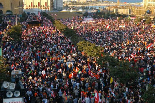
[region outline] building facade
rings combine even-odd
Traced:
[[[96,0],[63,0],[63,2],[94,2],[98,0]]]
[[[146,8],[151,6],[155,6],[155,0],[143,0],[143,6]]]
[[[63,0],[55,0],[53,1],[54,7],[53,9],[58,10],[62,10],[63,8]]]
[[[12,11],[13,14],[21,14],[23,11],[23,0],[0,0],[0,11],[4,14],[6,14],[6,11],[9,11],[7,10]]]
[[[143,5],[144,11],[145,11],[147,15],[148,12],[147,11],[151,12],[148,14],[155,15],[155,0],[143,0]]]
[[[54,9],[55,10],[62,10],[63,8],[63,0],[25,0],[24,5],[24,9],[31,9],[35,8],[43,10],[49,10],[50,11]]]
[[[24,3],[24,9],[31,9],[35,8],[45,10],[52,10],[53,8],[53,0],[25,0]]]

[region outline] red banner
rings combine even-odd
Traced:
[[[45,2],[45,6],[47,6],[47,2]]]
[[[31,2],[31,7],[33,7],[33,2]]]
[[[38,2],[38,7],[40,7],[40,2]]]

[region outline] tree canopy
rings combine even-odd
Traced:
[[[137,71],[137,68],[131,67],[131,63],[127,61],[123,61],[122,59],[122,61],[117,59],[113,57],[108,55],[103,55],[105,56],[101,56],[98,60],[97,62],[102,66],[109,68],[109,70],[110,74],[113,78],[118,79],[119,82],[125,85],[126,85],[126,83],[130,82],[132,85],[133,87],[133,83],[134,85],[137,81],[137,80],[139,77],[140,76]],[[128,86],[130,86],[129,84]]]
[[[59,28],[60,31],[64,31],[67,27],[59,21],[57,20],[55,20],[54,24],[55,28],[56,26],[58,30]]]
[[[45,12],[41,12],[41,15],[45,17],[47,17],[47,19],[49,19],[53,24],[54,22],[54,21],[53,17],[48,14]]]
[[[83,51],[87,56],[94,57],[99,57],[101,53],[101,51],[104,49],[101,47],[97,46],[93,43],[91,43],[87,41],[81,41],[77,43],[78,49],[79,51]]]
[[[0,56],[0,85],[1,85],[3,81],[10,81],[11,79],[10,75],[8,75],[8,71],[9,65],[6,64],[6,62],[5,58],[4,58]]]
[[[20,22],[26,21],[27,17],[27,14],[24,12],[23,12],[21,17],[20,18]]]
[[[147,85],[147,90],[142,91],[145,93],[142,95],[142,97],[146,103],[155,103],[155,88],[151,85]]]
[[[11,40],[12,40],[16,42],[21,40],[22,32],[22,26],[20,25],[14,25],[16,26],[12,26],[11,29],[9,29],[7,33],[10,38],[11,36]]]

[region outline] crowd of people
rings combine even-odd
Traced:
[[[76,30],[77,34],[81,36],[86,40],[96,44],[96,45],[104,47],[104,52],[119,59],[133,61],[133,65],[136,66],[137,65],[139,69],[139,73],[143,74],[147,77],[139,79],[138,85],[136,85],[135,89],[129,87],[121,84],[117,81],[110,76],[108,68],[101,66],[97,64],[96,59],[87,57],[77,50],[76,46],[72,44],[70,39],[64,36],[52,23],[52,22],[45,17],[42,17],[43,21],[41,26],[35,27],[30,27],[24,30],[22,36],[22,41],[20,42],[14,43],[7,41],[3,43],[3,56],[7,61],[11,67],[9,68],[12,70],[21,70],[23,73],[21,80],[26,91],[25,98],[25,103],[143,103],[142,94],[143,94],[142,89],[147,88],[147,84],[155,85],[155,55],[153,46],[154,40],[154,28],[151,28],[150,25],[142,25],[142,22],[138,25],[131,21],[128,23],[122,21],[123,24],[125,24],[125,28],[120,27],[118,26],[122,23],[117,20],[96,19],[93,23],[89,22],[82,22],[77,19],[69,20],[61,20],[64,24],[71,28],[73,27]],[[26,25],[26,22],[21,24]]]

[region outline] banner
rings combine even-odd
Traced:
[[[5,98],[7,99],[3,99],[3,103],[24,103],[24,99],[22,98]]]

